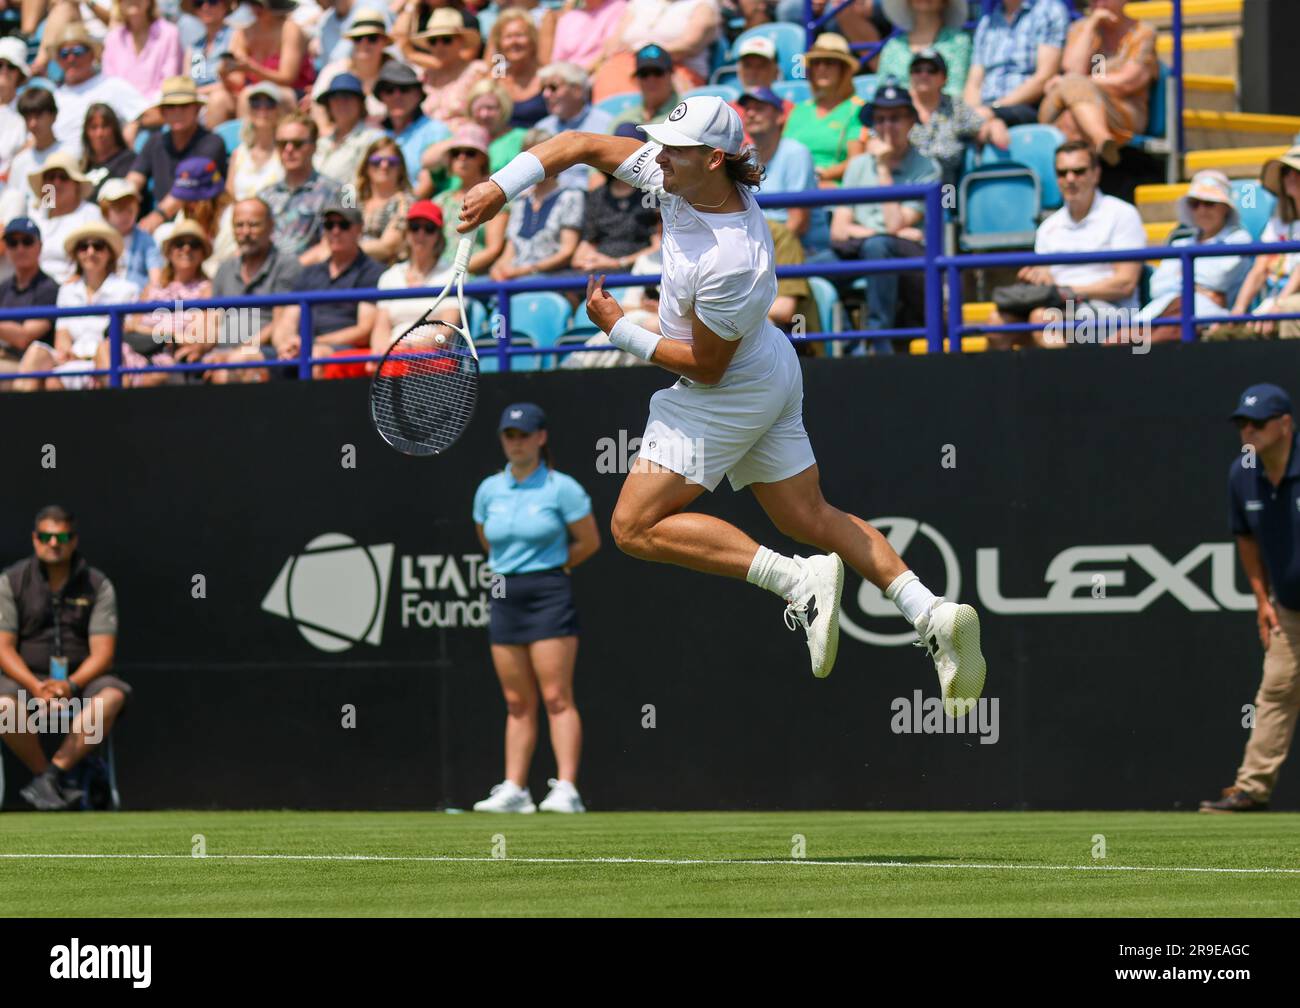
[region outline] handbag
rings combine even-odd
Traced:
[[[1026,317],[1035,309],[1054,309],[1065,310],[1065,300],[1059,287],[1049,284],[1015,283],[993,289],[993,300],[1000,315],[1009,315]]]

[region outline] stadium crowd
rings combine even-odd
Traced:
[[[1066,138],[1054,166],[1066,204],[1038,226],[1037,251],[1133,248],[1147,244],[1136,208],[1099,190],[1101,172],[1148,123],[1148,96],[1157,78],[1154,30],[1125,16],[1122,0],[1092,0],[1076,12],[1062,0],[853,0],[803,52],[787,56],[757,27],[775,20],[803,22],[802,0],[572,0],[480,6],[469,0],[187,0],[24,0],[19,34],[0,38],[0,216],[4,231],[0,308],[121,304],[303,290],[439,286],[449,270],[461,195],[516,155],[561,130],[588,130],[638,137],[636,126],[659,121],[725,62],[734,66],[735,106],[764,169],[767,193],[956,181],[971,148],[1007,148],[1017,125],[1053,123]],[[477,234],[470,279],[658,270],[658,215],[624,184],[579,166],[537,187]],[[243,370],[135,374],[127,384],[263,380],[300,351],[297,307],[284,306],[237,326],[219,313],[148,312],[125,319],[123,361],[127,366],[244,362]],[[917,256],[925,252],[924,204],[900,201],[768,210],[778,265]],[[1036,319],[1068,299],[1103,317],[1123,309],[1150,321],[1178,313],[1179,272],[1176,260],[1158,270],[1146,307],[1139,304],[1140,265],[1030,268],[995,296],[1000,319]],[[0,322],[0,372],[60,371],[57,378],[10,378],[2,384],[17,390],[88,387],[100,380],[80,372],[108,366],[107,315]],[[1280,310],[1300,302],[1295,256],[1223,257],[1195,267],[1199,314]],[[320,303],[312,313],[313,354],[342,358],[317,370],[326,377],[366,373],[346,356],[382,351],[394,332],[417,316],[418,301]],[[1179,206],[1184,241],[1247,242],[1226,178],[1203,172]],[[919,274],[874,274],[865,288],[864,329],[916,325],[924,313]],[[1297,237],[1300,148],[1266,167],[1262,183],[1279,198],[1264,241]],[[785,279],[770,315],[778,326],[815,332],[824,324],[808,279]],[[625,294],[641,325],[654,325],[653,286]],[[1243,326],[1216,326],[1214,336],[1291,335],[1264,320]],[[598,366],[621,360],[618,354],[578,354],[573,366]],[[806,81],[808,97],[794,101],[777,90],[792,79]],[[855,76],[876,73],[875,91],[860,97]],[[992,340],[994,347],[1045,341],[1016,336]],[[884,42],[866,61],[852,46]],[[841,295],[853,296],[852,278],[836,278]]]

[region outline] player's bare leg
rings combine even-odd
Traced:
[[[843,557],[859,574],[882,590],[919,632],[919,642],[932,655],[939,676],[945,708],[952,717],[964,713],[982,693],[986,668],[980,645],[978,616],[973,607],[935,597],[908,568],[882,534],[862,519],[831,506],[821,493],[818,467],[814,464],[799,474],[779,482],[751,484],[751,491],[779,530],[791,538]]]

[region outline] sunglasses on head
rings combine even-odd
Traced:
[[[275,142],[277,147],[283,149],[293,149],[304,148],[312,145],[314,141],[307,139],[288,138],[290,139],[277,139]]]
[[[74,251],[77,254],[87,251],[96,252],[103,252],[109,249],[108,243],[100,239],[87,239],[76,244]]]
[[[29,247],[36,245],[36,239],[30,235],[7,235],[4,239],[5,244],[8,248]]]
[[[442,230],[430,221],[422,220],[408,221],[408,231],[417,234],[434,234],[438,233]]]
[[[80,57],[90,52],[90,48],[82,43],[69,46],[61,47],[57,54],[60,59],[67,59]]]
[[[52,544],[56,542],[60,544],[65,544],[69,542],[72,537],[73,533],[67,532],[43,532],[37,529],[34,533],[38,541],[48,544]]]
[[[1089,166],[1084,168],[1057,168],[1055,173],[1058,178],[1064,178],[1074,176],[1082,177],[1086,175],[1092,170]]]
[[[377,154],[371,155],[368,159],[368,165],[376,167],[396,168],[400,163],[400,158],[394,155],[383,155]]]
[[[352,229],[352,222],[340,217],[329,217],[323,222],[322,227],[324,231],[332,231],[337,230],[346,232]]]

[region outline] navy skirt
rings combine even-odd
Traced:
[[[574,603],[570,578],[561,567],[545,571],[504,576],[504,597],[490,599],[489,636],[492,644],[525,644],[540,640],[575,635],[579,632],[577,613]]]

